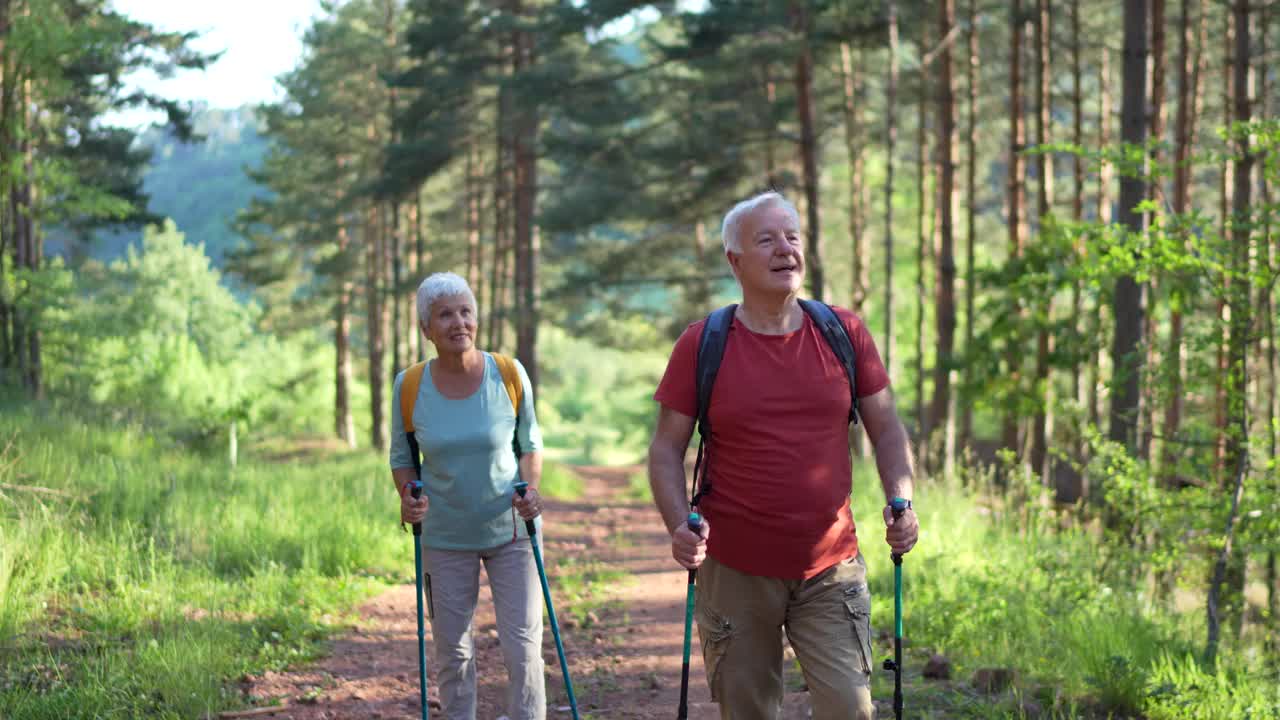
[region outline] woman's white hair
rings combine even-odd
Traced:
[[[473,310],[478,310],[475,295],[464,278],[452,272],[439,272],[431,275],[422,281],[417,291],[416,304],[419,321],[425,326],[430,318],[431,307],[434,302],[443,297],[462,295],[469,300]]]
[[[722,226],[722,240],[725,250],[737,253],[742,253],[741,239],[739,234],[742,221],[751,213],[758,209],[768,205],[778,205],[790,212],[799,223],[799,214],[794,205],[782,195],[775,191],[766,191],[738,203],[725,215]]]

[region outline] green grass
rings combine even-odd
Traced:
[[[568,466],[553,460],[544,460],[540,488],[541,494],[551,498],[562,500],[575,500],[581,498],[584,490],[582,478]]]
[[[224,682],[230,678],[315,657],[332,630],[350,623],[345,610],[392,581],[404,581],[412,571],[412,546],[399,531],[381,459],[365,453],[273,465],[247,463],[232,471],[221,458],[196,457],[161,445],[137,429],[53,417],[38,407],[6,407],[0,418],[0,447],[9,446],[0,470],[0,530],[0,718],[189,718],[244,703]]]
[[[1197,659],[1205,636],[1202,610],[1187,614],[1174,614],[1105,572],[1096,539],[1078,531],[1046,531],[1039,520],[1025,516],[1002,517],[982,508],[975,497],[957,488],[921,482],[914,498],[923,531],[918,545],[904,560],[904,635],[907,640],[907,665],[917,671],[934,651],[951,659],[953,678],[965,685],[978,667],[1012,668],[1018,672],[1017,695],[1034,702],[1053,717],[1225,717],[1280,718],[1280,658],[1246,660],[1257,648],[1229,648],[1217,669],[1205,668]],[[868,467],[859,468],[853,505],[874,600],[873,626],[892,631],[893,575],[879,513],[884,501]],[[916,687],[918,700],[948,709],[946,717],[1019,717],[1018,698],[1011,694],[992,705],[924,681]],[[892,674],[877,670],[873,690],[878,698],[892,697]],[[892,656],[892,639],[876,645],[877,660]]]

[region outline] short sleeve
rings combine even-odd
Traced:
[[[655,400],[670,409],[692,418],[697,416],[696,363],[696,359],[702,331],[705,321],[691,324],[676,341],[663,376],[654,395]]]
[[[855,369],[857,388],[857,397],[861,398],[876,394],[890,385],[890,379],[872,335],[860,317],[842,307],[835,309],[848,332],[855,354]]]
[[[391,469],[408,468],[414,467],[413,459],[405,432],[400,405],[400,392],[403,382],[405,372],[399,372],[394,380],[391,407],[391,431],[389,457]]]
[[[542,450],[543,446],[542,435],[536,417],[534,397],[530,379],[522,363],[518,360],[514,360],[523,388],[523,394],[519,411],[519,420],[517,428],[517,439],[522,452],[537,452]]]

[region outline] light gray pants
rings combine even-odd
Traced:
[[[434,616],[431,623],[436,649],[440,698],[446,720],[476,720],[476,667],[472,634],[472,622],[478,599],[480,563],[484,563],[494,601],[499,639],[508,676],[508,715],[511,720],[544,720],[546,713],[543,661],[541,656],[542,630],[541,590],[531,546],[528,538],[520,538],[504,545],[481,551],[455,551],[424,548],[425,571],[430,574]]]

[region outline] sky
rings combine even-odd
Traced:
[[[153,73],[136,73],[129,80],[137,86],[168,98],[203,102],[214,108],[231,108],[278,99],[275,77],[293,68],[301,57],[301,35],[320,11],[320,0],[220,0],[213,2],[190,0],[113,0],[112,6],[123,14],[166,31],[200,31],[201,37],[192,44],[196,49],[207,52],[223,51],[223,57],[204,71],[184,71],[167,80],[158,79]],[[158,115],[139,111],[119,115],[114,122],[125,125],[145,125],[162,118]]]

